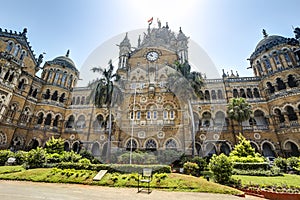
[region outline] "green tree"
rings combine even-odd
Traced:
[[[213,176],[216,182],[220,183],[221,184],[225,184],[229,182],[233,173],[233,164],[229,158],[230,157],[228,157],[222,153],[218,157],[215,153],[212,157],[209,164],[209,169],[213,172]]]
[[[27,166],[30,168],[36,168],[43,167],[43,166],[46,162],[46,151],[43,149],[39,147],[37,149],[33,149],[28,152],[27,161]]]
[[[243,131],[242,122],[249,119],[252,112],[250,104],[248,104],[244,98],[231,98],[227,106],[227,113],[230,119],[234,120],[234,121],[238,122],[239,128],[242,134],[243,134]],[[236,143],[235,135],[234,131],[233,131],[235,143]]]
[[[245,138],[241,133],[239,136],[237,136],[239,143],[235,145],[234,149],[230,152],[229,156],[232,161],[237,162],[264,162],[264,158],[258,153],[256,153],[254,148],[251,146],[250,141]]]
[[[115,87],[113,81],[118,81],[120,77],[117,73],[114,73],[114,65],[113,67],[112,62],[110,59],[108,69],[103,69],[99,67],[95,67],[91,69],[93,70],[91,71],[100,73],[101,77],[101,78],[96,80],[89,84],[89,88],[93,88],[89,97],[95,106],[99,108],[103,107],[104,105],[108,108],[109,112],[108,142],[107,155],[107,160],[110,161],[111,142],[112,126],[112,115],[111,111],[112,105],[118,102],[122,102],[122,94],[121,90],[117,87]]]
[[[45,148],[46,152],[50,154],[54,153],[61,154],[63,153],[64,149],[64,140],[61,138],[57,138],[57,139],[52,136],[46,143]]]

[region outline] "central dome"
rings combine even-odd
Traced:
[[[268,36],[261,40],[257,45],[255,49],[256,50],[261,49],[259,48],[269,47],[267,46],[271,47],[285,42],[286,40],[287,39],[281,36],[275,35],[271,35],[269,36]]]
[[[73,70],[78,71],[76,68],[75,64],[69,57],[69,49],[66,55],[67,56],[61,56],[57,57],[48,63],[50,63],[57,64],[68,68]]]

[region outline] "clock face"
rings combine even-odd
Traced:
[[[152,62],[157,60],[159,56],[157,52],[155,51],[151,51],[149,52],[148,52],[146,56],[147,60]]]

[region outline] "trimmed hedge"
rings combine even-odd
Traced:
[[[264,170],[244,170],[234,169],[233,172],[234,175],[239,175],[256,176],[282,176],[283,174],[281,173],[279,167],[278,169]]]
[[[233,163],[233,167],[234,169],[243,170],[269,170],[270,168],[269,163],[265,162],[261,163],[243,163],[235,162]]]
[[[139,165],[119,164],[94,164],[78,163],[62,162],[57,165],[57,168],[63,169],[67,169],[86,170],[90,170],[97,171],[104,170],[108,170],[109,173],[119,172],[120,173],[142,173],[143,168],[152,168],[154,174],[155,173],[171,173],[171,167],[167,165]]]

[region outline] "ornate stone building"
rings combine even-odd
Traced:
[[[244,136],[251,141],[252,146],[265,156],[284,156],[299,155],[300,143],[300,112],[299,67],[300,61],[299,28],[295,29],[296,38],[287,38],[275,35],[267,35],[264,30],[264,37],[257,45],[249,60],[254,73],[254,77],[241,77],[237,74],[223,72],[222,79],[204,79],[204,84],[197,98],[192,96],[193,90],[189,83],[182,77],[178,77],[178,67],[175,63],[182,64],[189,72],[188,57],[188,38],[180,29],[178,34],[171,31],[166,23],[166,27],[148,28],[142,39],[138,38],[137,47],[132,47],[127,35],[119,45],[119,59],[117,73],[121,79],[114,83],[121,93],[114,93],[113,97],[121,96],[122,101],[103,108],[96,108],[89,99],[90,87],[75,87],[80,75],[69,55],[57,57],[41,66],[42,55],[36,58],[26,38],[26,28],[21,34],[0,30],[0,148],[28,149],[43,146],[50,136],[65,138],[65,149],[78,151],[82,145],[96,156],[105,156],[109,147],[113,152],[139,149],[158,152],[167,149],[173,149],[190,154],[205,156],[223,152],[228,154],[236,142],[236,136],[240,130],[237,123],[227,118],[226,107],[231,97],[244,97],[251,105],[254,113],[249,120],[242,123]],[[111,135],[109,130],[109,116],[111,116]],[[36,75],[41,68],[41,77]]]

